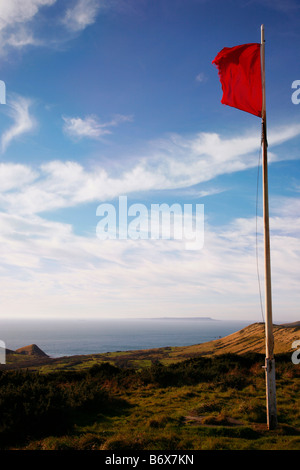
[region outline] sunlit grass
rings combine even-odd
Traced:
[[[167,368],[161,364],[145,366],[137,369],[120,369],[112,366],[107,363],[99,368],[97,358],[90,361],[91,369],[87,369],[87,364],[77,368],[77,372],[56,371],[54,375],[42,373],[45,381],[56,378],[64,390],[69,391],[69,380],[74,386],[75,396],[83,400],[84,407],[75,407],[70,416],[71,420],[68,433],[47,435],[27,438],[19,444],[10,444],[10,448],[45,450],[194,450],[225,450],[278,449],[289,450],[300,449],[299,374],[299,369],[288,361],[278,366],[277,397],[279,426],[275,431],[268,431],[266,425],[265,380],[261,366],[254,365],[248,368],[247,364],[233,356],[225,356],[211,362],[208,368],[206,360],[191,361]],[[84,393],[94,390],[97,396],[97,390],[105,392],[104,398],[109,406],[95,406],[84,401]],[[185,384],[185,377],[190,381]],[[22,380],[16,375],[16,380]],[[90,385],[86,386],[86,379]]]

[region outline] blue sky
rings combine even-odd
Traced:
[[[260,25],[265,24],[266,48],[266,75],[273,307],[274,323],[299,320],[300,253],[299,249],[300,219],[299,175],[300,107],[292,103],[292,83],[300,78],[298,58],[300,6],[297,0],[232,1],[210,0],[0,0],[0,79],[6,83],[6,104],[0,104],[0,162],[1,316],[12,318],[111,318],[175,316],[209,316],[220,319],[262,320],[256,264],[256,226],[258,234],[259,268],[263,290],[263,259],[261,178],[259,182],[258,217],[256,222],[256,200],[261,121],[257,117],[221,104],[222,91],[217,71],[211,62],[222,48],[260,41]],[[150,208],[151,204],[203,204],[205,213],[204,244],[200,250],[187,250],[183,240],[99,240],[96,233],[98,205],[108,203],[117,208],[120,196],[127,196],[129,204],[140,203]]]

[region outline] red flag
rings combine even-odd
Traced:
[[[260,43],[252,43],[237,46],[230,48],[224,47],[218,54],[212,63],[217,66],[221,84],[222,84],[223,95],[221,103],[231,106],[255,115],[261,117],[262,113],[262,91],[261,70]]]

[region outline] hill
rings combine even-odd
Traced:
[[[156,450],[161,451],[212,450],[300,450],[299,366],[291,361],[291,343],[299,338],[299,325],[274,325],[276,352],[276,378],[278,417],[278,428],[269,432],[266,425],[266,405],[265,374],[262,368],[264,361],[264,325],[257,323],[224,338],[187,347],[169,347],[147,350],[55,358],[34,355],[36,348],[31,345],[7,356],[10,363],[1,366],[0,381],[0,413],[1,417],[0,450],[104,450],[113,451]]]
[[[177,347],[171,347],[167,346],[162,348],[113,352],[101,354],[83,355],[55,358],[49,357],[39,349],[36,345],[32,345],[19,349],[13,354],[7,355],[7,364],[0,366],[3,369],[29,368],[42,370],[46,372],[53,370],[77,370],[86,369],[98,363],[105,362],[109,362],[120,367],[140,368],[149,366],[153,363],[159,361],[164,364],[168,364],[185,360],[191,358],[202,356],[215,356],[230,353],[235,354],[254,353],[265,354],[265,332],[263,323],[254,323],[226,337],[203,343],[189,346]],[[275,354],[292,353],[292,342],[300,339],[300,322],[296,322],[292,324],[278,325],[274,325]]]
[[[254,323],[237,332],[222,338],[198,345],[185,347],[185,354],[196,353],[203,355],[216,355],[229,353],[240,354],[251,352],[265,354],[265,325],[262,323]],[[292,342],[300,339],[300,322],[296,322],[291,324],[277,325],[273,325],[274,339],[274,351],[275,355],[292,351]]]
[[[252,353],[244,354],[202,355],[184,360],[181,349],[164,347],[160,350],[138,351],[110,354],[110,362],[116,361],[114,365],[107,362],[103,355],[81,357],[61,358],[35,368],[38,373],[27,370],[1,371],[0,376],[0,450],[100,450],[132,453],[136,450],[158,451],[162,454],[190,450],[300,450],[299,365],[293,364],[290,353],[277,355],[276,376],[278,427],[274,430],[268,430],[266,423],[266,393],[265,374],[263,369],[264,355]],[[154,359],[160,353],[171,362],[167,365]],[[116,363],[123,357],[131,366],[116,367]],[[245,331],[234,337],[243,337]],[[43,373],[52,369],[55,373]],[[39,360],[50,361],[50,357]]]
[[[31,344],[31,345],[19,348],[14,352],[21,354],[32,356],[44,357],[48,357],[48,355],[41,350],[36,344]]]

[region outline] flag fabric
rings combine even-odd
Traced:
[[[225,47],[220,51],[212,62],[217,66],[223,93],[221,103],[228,105],[260,117],[262,116],[262,90],[261,67],[261,58],[260,54],[261,46],[259,43],[250,43],[229,48]]]

